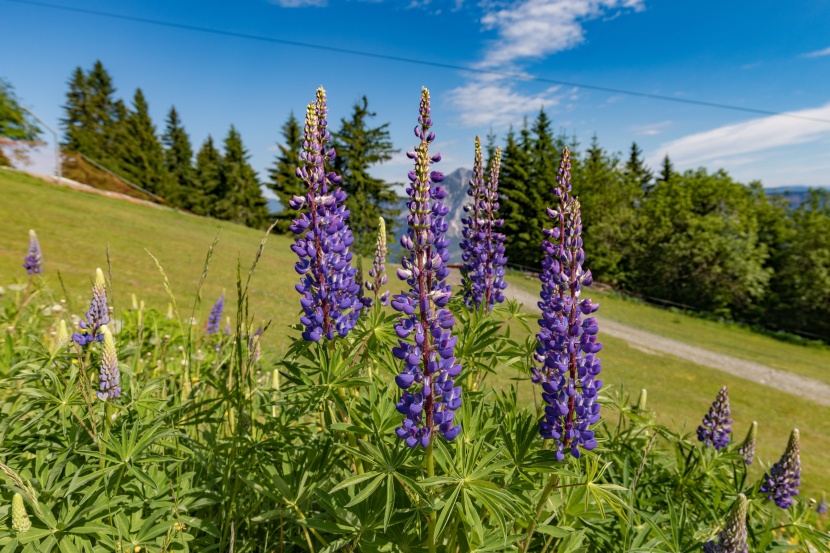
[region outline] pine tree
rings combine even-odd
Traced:
[[[263,228],[269,220],[267,205],[255,172],[248,161],[249,155],[243,144],[241,136],[232,125],[225,140],[223,162],[221,166],[221,198],[217,203],[217,210],[216,214],[219,218],[256,228]]]
[[[162,138],[162,142],[165,148],[164,153],[164,165],[171,179],[172,191],[168,200],[174,204],[192,210],[195,204],[199,199],[195,197],[196,190],[195,183],[196,174],[193,164],[193,152],[189,138],[183,126],[175,107],[171,107],[166,120],[166,128]]]
[[[279,152],[276,156],[274,167],[269,170],[270,181],[267,185],[277,196],[282,207],[281,211],[276,214],[277,222],[276,231],[284,234],[289,232],[289,227],[296,214],[287,204],[295,195],[302,196],[306,193],[303,181],[295,173],[296,168],[300,166],[300,154],[302,147],[303,131],[293,111],[281,128],[283,143],[278,145]]]
[[[670,159],[668,154],[666,154],[662,163],[660,175],[658,180],[662,182],[669,182],[675,173],[673,164]]]
[[[499,214],[504,220],[503,232],[505,236],[505,244],[506,254],[511,263],[524,265],[530,237],[527,230],[532,221],[529,210],[530,206],[527,194],[530,159],[529,152],[526,147],[530,137],[526,127],[522,130],[522,137],[517,141],[515,133],[512,128],[508,132],[503,153],[499,182],[500,208]]]
[[[215,147],[211,136],[209,135],[201,147],[196,157],[194,191],[191,210],[197,214],[205,216],[217,216],[217,205],[221,197],[222,157]]]
[[[156,128],[149,114],[149,106],[140,87],[135,93],[133,103],[133,110],[127,114],[123,127],[123,134],[119,152],[119,168],[123,177],[154,194],[164,197],[171,204],[177,196],[176,185],[172,180],[164,165],[164,154],[160,140],[156,133]]]
[[[637,187],[646,195],[652,187],[653,172],[646,166],[642,155],[642,151],[635,141],[631,143],[630,154],[624,168],[624,173],[628,182]]]
[[[351,119],[341,118],[341,128],[334,136],[334,145],[337,156],[335,160],[335,171],[343,177],[343,187],[348,195],[346,204],[350,212],[348,223],[355,238],[354,251],[367,255],[372,254],[377,233],[379,216],[392,223],[399,212],[395,207],[398,201],[398,196],[392,189],[392,185],[369,174],[369,170],[373,165],[389,161],[396,152],[391,141],[387,123],[374,127],[368,126],[367,120],[377,114],[368,110],[368,101],[365,96],[354,104]],[[390,224],[389,233],[394,235],[395,231],[394,226]]]

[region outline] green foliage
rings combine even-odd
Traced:
[[[0,146],[19,143],[31,143],[37,140],[42,131],[30,115],[22,108],[11,84],[7,80],[0,78]],[[10,161],[5,156],[0,148],[0,166],[10,165]]]
[[[368,120],[377,114],[368,110],[368,99],[364,95],[361,100],[354,104],[351,119],[341,118],[341,128],[333,136],[333,145],[337,154],[334,165],[334,170],[343,177],[343,188],[347,193],[346,205],[350,213],[348,222],[355,240],[353,250],[364,255],[369,255],[373,252],[378,229],[378,218],[383,217],[389,224],[389,233],[395,236],[394,218],[399,212],[396,208],[399,198],[392,188],[392,184],[371,175],[369,171],[372,166],[392,159],[392,154],[399,152],[392,145],[387,122],[375,128],[368,125]]]
[[[214,216],[226,220],[252,227],[261,228],[266,227],[269,216],[266,204],[256,173],[250,164],[248,151],[244,146],[239,133],[232,125],[224,142],[224,153],[220,167],[220,197],[215,208]]]
[[[216,212],[216,205],[220,197],[222,180],[221,170],[223,161],[221,155],[214,145],[212,137],[209,135],[201,147],[196,157],[194,195],[192,202],[192,211],[202,216],[214,216]]]
[[[169,200],[175,204],[191,210],[196,206],[200,205],[205,201],[197,193],[201,191],[196,185],[196,173],[193,163],[193,152],[189,137],[174,106],[173,105],[167,115],[165,132],[162,136],[162,142],[164,146],[164,166],[171,179],[171,192]]]
[[[122,175],[130,181],[157,195],[164,197],[171,203],[176,204],[180,198],[176,187],[177,183],[165,167],[165,153],[153,122],[149,114],[149,106],[141,88],[135,90],[133,101],[133,109],[129,111],[122,125],[120,135],[121,139],[118,150],[118,166]]]
[[[303,129],[292,111],[280,130],[284,142],[278,145],[279,152],[276,156],[274,167],[269,170],[270,181],[266,184],[277,196],[282,208],[276,215],[277,223],[275,230],[283,235],[289,232],[289,227],[295,216],[294,210],[290,209],[288,202],[295,196],[303,196],[306,192],[303,181],[294,172],[300,165],[300,153],[302,149]]]
[[[527,258],[531,238],[529,228],[533,221],[532,212],[528,189],[529,185],[529,173],[531,162],[529,151],[530,135],[525,124],[518,139],[512,127],[508,133],[503,153],[499,183],[500,205],[499,215],[505,220],[501,231],[505,234],[505,247],[508,260],[511,264],[531,266],[532,261]]]

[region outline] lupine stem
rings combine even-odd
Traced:
[[[435,553],[436,551],[435,537],[436,523],[436,513],[434,509],[429,513],[428,524],[428,533],[427,544],[429,548],[429,553]],[[434,463],[434,458],[433,451],[434,447],[431,440],[426,449],[426,460],[427,478],[431,478],[435,476]]]
[[[545,487],[543,490],[533,518],[529,524],[527,534],[522,550],[523,552],[527,552],[531,542],[533,534],[535,530],[537,521],[541,515],[552,491],[556,488],[559,482],[558,475],[551,474]]]

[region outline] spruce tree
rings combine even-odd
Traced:
[[[279,152],[276,156],[274,167],[269,170],[270,180],[267,185],[277,196],[281,205],[281,211],[276,214],[277,222],[276,231],[280,233],[289,233],[289,227],[295,216],[295,211],[289,207],[288,202],[296,195],[301,196],[305,195],[305,186],[303,182],[295,173],[296,168],[300,166],[300,156],[303,138],[303,129],[292,111],[281,129],[283,143],[278,145]]]
[[[631,185],[639,188],[643,193],[647,194],[652,187],[653,172],[646,166],[642,155],[642,151],[639,147],[636,142],[632,142],[629,157],[624,168],[624,173],[627,180]]]
[[[196,160],[194,191],[191,210],[197,214],[205,216],[217,216],[217,204],[221,198],[222,158],[219,152],[215,147],[211,136],[209,135],[197,153]]]
[[[92,69],[86,74],[80,66],[76,68],[69,81],[69,90],[66,96],[67,100],[64,108],[66,116],[61,121],[64,131],[63,147],[70,152],[82,153],[113,170],[118,170],[116,147],[118,142],[119,112],[118,102],[114,99],[115,89],[110,76],[100,61],[96,61]]]
[[[515,264],[524,265],[530,238],[528,230],[532,220],[527,192],[530,166],[530,155],[526,147],[529,137],[526,127],[522,131],[523,137],[517,140],[516,135],[512,128],[508,132],[502,158],[499,182],[500,207],[499,214],[504,220],[503,232],[505,236],[505,250],[509,261]]]
[[[662,163],[660,175],[658,180],[662,182],[669,182],[675,173],[674,167],[672,163],[668,154],[666,154],[664,158]]]
[[[175,107],[171,107],[166,120],[166,128],[162,138],[162,142],[165,148],[164,153],[164,165],[170,177],[172,186],[169,200],[176,205],[192,210],[199,199],[195,197],[196,192],[195,181],[196,175],[193,163],[193,153],[189,137],[184,128]]]
[[[395,207],[399,200],[390,183],[369,174],[369,170],[373,165],[389,161],[398,150],[394,149],[388,129],[389,123],[374,127],[369,126],[367,120],[376,116],[375,112],[368,111],[368,98],[364,97],[353,105],[353,112],[350,119],[341,118],[341,128],[334,136],[334,145],[337,156],[335,160],[335,171],[343,177],[343,187],[348,195],[346,204],[350,212],[348,223],[355,238],[355,251],[367,255],[371,254],[374,249],[378,226],[378,218],[382,217],[391,223],[399,212]],[[394,226],[390,224],[389,233],[394,235],[395,231]]]
[[[545,111],[541,109],[531,129],[532,136],[528,144],[531,158],[527,195],[529,203],[528,209],[534,222],[527,227],[528,241],[524,254],[525,264],[534,267],[540,267],[542,256],[540,246],[543,241],[543,228],[551,226],[550,220],[546,213],[546,208],[552,204],[552,198],[551,191],[555,188],[560,155],[554,141],[551,129],[551,122]]]
[[[221,198],[217,203],[217,216],[222,219],[228,220],[256,228],[262,228],[268,224],[269,216],[266,202],[259,184],[256,173],[248,161],[249,155],[243,144],[241,136],[232,125],[224,143],[224,154],[221,166]]]
[[[149,106],[140,87],[135,93],[133,101],[133,110],[128,113],[123,128],[123,136],[119,151],[119,168],[122,176],[152,193],[161,196],[171,204],[177,196],[177,190],[164,164],[164,153],[156,129],[149,114]]]

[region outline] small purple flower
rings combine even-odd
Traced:
[[[819,502],[816,509],[817,514],[823,516],[827,514],[828,512],[828,503],[826,499],[827,498],[823,496],[821,500]]]
[[[96,394],[99,400],[106,401],[117,399],[120,395],[121,390],[120,383],[120,374],[117,353],[113,337],[108,327],[105,325],[100,328],[103,332],[103,347],[99,377],[99,388]]]
[[[800,458],[799,435],[798,429],[793,429],[786,450],[778,462],[774,464],[769,473],[764,474],[759,491],[781,508],[786,509],[792,504],[792,498],[799,494],[800,478],[801,473]]]
[[[72,335],[72,339],[79,345],[83,347],[92,342],[101,342],[105,339],[103,333],[99,332],[100,328],[110,321],[106,290],[106,282],[102,271],[99,267],[96,271],[96,276],[93,286],[91,303],[88,312],[85,314],[86,320],[81,320],[79,324],[81,331]]]
[[[394,379],[403,392],[396,408],[405,417],[396,433],[410,447],[430,445],[436,430],[448,441],[456,439],[462,428],[454,422],[454,413],[461,405],[461,388],[454,381],[463,368],[456,361],[453,350],[458,339],[450,334],[455,320],[447,305],[451,295],[451,287],[446,280],[449,273],[446,263],[449,259],[449,240],[445,235],[449,225],[445,218],[449,209],[443,202],[447,192],[439,184],[443,179],[443,174],[430,170],[430,162],[435,163],[438,156],[429,156],[429,144],[436,138],[431,128],[429,91],[424,87],[420,105],[419,126],[415,126],[415,134],[421,143],[407,156],[415,160],[415,169],[409,172],[407,231],[400,240],[405,253],[397,276],[408,284],[409,290],[393,297],[390,305],[401,314],[395,325],[400,344],[392,350],[394,356],[403,361],[403,371]]]
[[[385,220],[379,216],[379,223],[375,254],[373,262],[373,266],[369,273],[372,280],[365,283],[366,289],[374,293],[374,299],[370,301],[370,306],[372,302],[379,302],[383,305],[388,305],[389,290],[381,294],[380,291],[381,287],[387,283],[387,276],[385,272],[385,266],[387,253],[386,230]]]
[[[706,543],[703,548],[704,553],[748,553],[746,520],[747,512],[747,497],[743,494],[739,494],[735,503],[729,513],[724,527],[718,536],[717,543],[713,540]]]
[[[325,165],[335,160],[335,150],[327,146],[331,138],[327,126],[327,108],[324,88],[317,89],[316,101],[309,104],[307,108],[301,157],[303,165],[296,170],[296,175],[306,183],[307,191],[304,197],[296,196],[289,202],[292,208],[302,211],[289,228],[296,235],[292,249],[299,257],[294,269],[302,278],[295,287],[301,296],[300,303],[304,313],[300,320],[305,329],[302,335],[305,341],[316,342],[323,338],[330,340],[337,335],[345,337],[357,322],[362,303],[357,296],[361,286],[355,282],[356,269],[351,266],[352,256],[350,248],[354,240],[347,223],[349,212],[345,207],[346,194],[339,186],[343,178],[332,172],[326,172]]]
[[[757,422],[753,421],[749,431],[745,440],[738,450],[738,452],[742,457],[746,465],[751,465],[754,459],[756,446]]]
[[[211,310],[206,325],[206,334],[210,335],[217,334],[220,329],[225,300],[225,297],[223,293],[217,300]]]
[[[542,311],[535,355],[539,367],[534,367],[532,380],[542,386],[542,397],[546,404],[543,418],[540,422],[540,433],[544,439],[554,439],[557,460],[563,460],[566,448],[575,459],[581,456],[579,448],[590,451],[598,445],[590,426],[599,422],[600,405],[598,401],[598,393],[604,383],[598,377],[601,371],[601,362],[596,356],[603,346],[596,340],[599,329],[596,317],[582,318],[596,312],[600,306],[589,299],[580,299],[582,287],[592,284],[591,272],[583,269],[584,255],[581,217],[579,201],[571,196],[570,171],[571,167],[569,150],[564,148],[554,193],[559,201],[558,210],[547,209],[547,214],[555,223],[554,228],[544,229],[542,272],[540,276],[542,283],[541,300],[538,304]]]
[[[715,400],[697,430],[698,439],[707,446],[712,446],[717,450],[724,448],[730,442],[732,429],[731,425],[732,421],[727,387],[723,386],[720,390]]]
[[[489,180],[484,183],[480,139],[476,136],[474,171],[467,194],[472,197],[472,203],[464,206],[464,210],[470,215],[461,220],[464,226],[462,233],[464,239],[461,243],[464,266],[463,275],[463,285],[465,292],[465,301],[468,307],[485,305],[488,310],[496,303],[504,302],[504,290],[508,284],[504,279],[506,259],[504,243],[505,237],[494,229],[503,225],[503,220],[497,219],[495,213],[499,208],[498,195],[498,178],[500,169],[501,149],[496,150]]]
[[[39,274],[43,272],[43,258],[41,248],[36,234],[34,230],[29,230],[29,247],[28,252],[24,260],[23,266],[29,275],[35,274]]]

